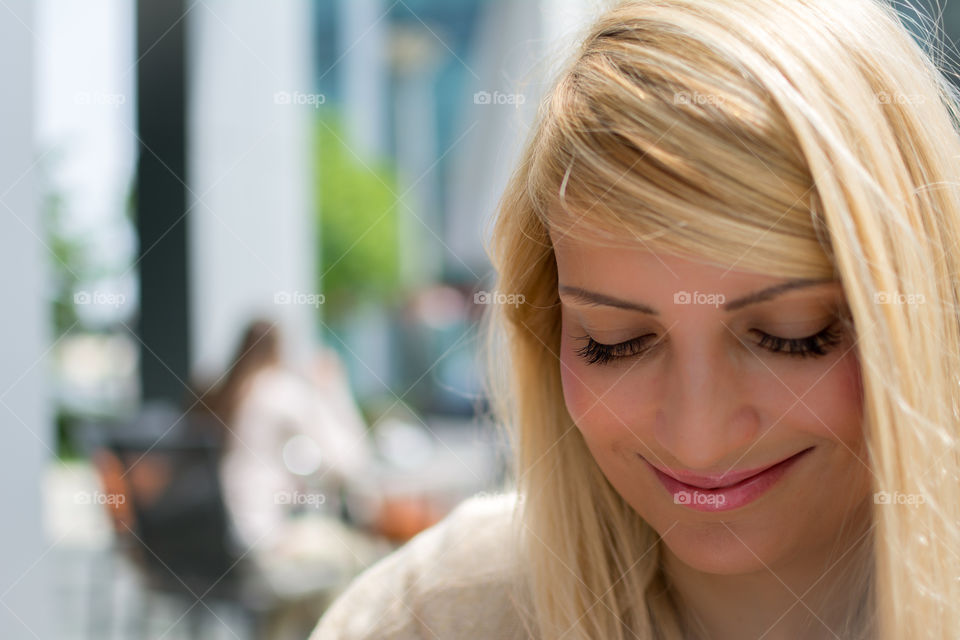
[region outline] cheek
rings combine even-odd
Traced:
[[[627,367],[589,364],[573,352],[577,345],[566,343],[566,337],[562,345],[561,366],[561,377],[565,404],[573,421],[598,460],[615,451],[637,450],[643,435],[638,427],[644,424],[653,424],[652,419],[647,421],[644,408],[652,405],[644,399],[650,397],[651,387],[638,379],[639,371],[629,371]]]
[[[859,366],[856,356],[852,353],[847,355],[833,368],[810,388],[809,392],[804,398],[804,402],[815,417],[814,427],[824,437],[859,446],[863,438],[862,429],[862,391]]]
[[[606,373],[607,368],[602,365],[590,364],[575,352],[579,346],[578,342],[568,335],[570,331],[566,323],[564,325],[560,358],[562,384],[565,404],[570,415],[581,431],[591,431],[590,425],[609,421],[616,407],[610,407],[609,386],[611,381]]]

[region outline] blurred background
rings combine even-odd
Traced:
[[[358,572],[439,519],[466,497],[509,491],[507,446],[486,413],[477,325],[488,305],[514,302],[496,291],[484,247],[488,224],[554,65],[599,3],[592,0],[285,0],[267,3],[248,0],[3,0],[0,4],[0,58],[5,90],[0,106],[0,214],[5,312],[0,377],[2,495],[9,519],[0,552],[0,638],[305,638],[328,603]]]
[[[603,0],[89,0],[1,0],[0,57],[4,90],[0,106],[0,242],[3,348],[0,360],[0,489],[7,520],[0,549],[0,638],[305,638],[323,610],[356,574],[449,512],[460,500],[509,490],[509,449],[486,413],[477,325],[489,304],[516,304],[508,292],[496,292],[484,247],[489,222],[548,81]],[[960,24],[955,8],[940,4],[948,35]]]

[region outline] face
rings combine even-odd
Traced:
[[[561,370],[565,403],[600,468],[616,490],[662,537],[668,553],[696,570],[721,574],[736,574],[762,570],[831,549],[845,520],[869,498],[870,482],[861,428],[861,387],[853,337],[842,321],[846,307],[839,282],[800,282],[747,271],[733,271],[672,255],[637,249],[601,247],[566,237],[554,237],[562,312]]]

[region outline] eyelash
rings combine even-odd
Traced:
[[[800,338],[783,338],[765,333],[758,330],[752,330],[762,336],[758,345],[775,354],[796,357],[821,357],[830,352],[841,340],[839,332],[835,330],[835,325],[831,325],[813,335]],[[612,361],[643,355],[652,347],[646,344],[653,334],[648,334],[627,341],[611,345],[603,344],[586,335],[577,338],[587,343],[576,350],[577,355],[586,360],[587,364],[606,364]]]

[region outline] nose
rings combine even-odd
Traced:
[[[749,382],[733,357],[722,348],[711,348],[701,342],[673,349],[665,364],[663,384],[664,396],[656,415],[655,435],[659,447],[673,458],[662,462],[693,471],[725,471],[758,436],[760,422],[757,408],[751,401]]]

